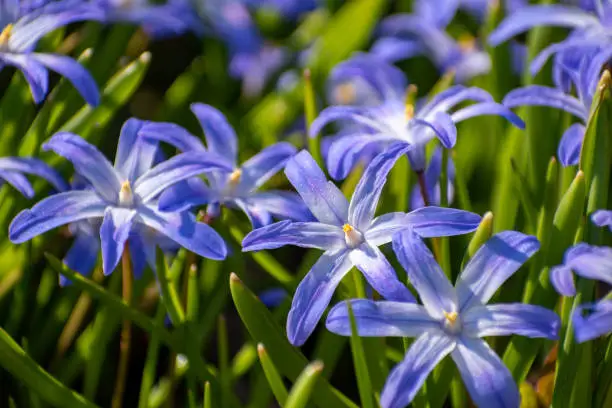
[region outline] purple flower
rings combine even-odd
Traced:
[[[458,1],[441,1],[433,2],[429,0],[415,2],[415,14],[396,14],[383,20],[379,29],[381,36],[372,47],[371,53],[391,63],[421,55],[426,55],[443,74],[453,69],[457,83],[462,83],[478,75],[486,74],[491,68],[490,56],[480,48],[473,37],[465,37],[457,41],[447,34],[444,30],[453,18],[457,10]]]
[[[33,198],[35,193],[33,187],[24,174],[29,174],[38,176],[50,182],[56,191],[63,191],[67,189],[67,185],[60,175],[42,161],[34,158],[12,157],[2,157],[0,160],[0,186],[5,183],[9,184],[19,191],[22,195],[29,199]]]
[[[367,84],[378,99],[378,104],[372,105],[332,106],[323,110],[310,128],[310,136],[316,135],[330,122],[341,121],[343,126],[349,123],[356,123],[355,132],[336,139],[330,146],[327,158],[328,169],[333,178],[340,179],[345,178],[360,158],[363,151],[376,146],[383,148],[399,141],[412,147],[407,153],[414,171],[419,172],[425,170],[425,145],[437,136],[444,148],[452,148],[456,142],[457,131],[454,124],[473,117],[490,114],[503,116],[517,126],[523,128],[524,124],[521,119],[504,106],[494,102],[492,96],[480,88],[458,85],[441,92],[429,101],[419,101],[416,106],[406,105],[406,95],[407,85],[403,73],[395,67],[369,55],[359,55],[334,68]],[[479,103],[450,112],[468,99]]]
[[[612,285],[612,248],[608,247],[593,246],[585,243],[581,243],[572,247],[565,252],[563,264],[553,267],[550,271],[550,278],[551,282],[557,291],[564,296],[574,296],[576,292],[573,275],[573,272],[584,278],[598,280]]]
[[[587,341],[612,333],[612,300],[603,299],[598,302],[577,306],[572,316],[576,341],[580,343]]]
[[[126,22],[141,25],[147,33],[153,37],[158,38],[181,35],[188,31],[192,31],[198,35],[203,34],[203,26],[189,0],[169,0],[165,3],[151,4],[150,0],[94,0],[104,11],[104,21],[109,23],[122,22]]]
[[[442,167],[442,149],[436,148],[424,173],[424,180],[427,191],[427,196],[431,202],[430,205],[440,205],[440,178]],[[447,195],[449,203],[452,202],[454,194],[454,188],[453,184],[455,176],[455,168],[451,159],[449,158],[447,169],[448,178]],[[410,197],[410,207],[412,210],[426,206],[425,205],[419,186],[418,185],[413,188]]]
[[[241,165],[237,165],[238,145],[236,134],[221,112],[208,105],[197,103],[192,105],[192,110],[198,119],[204,131],[209,152],[217,155],[228,171],[215,172],[208,174],[208,185],[201,178],[192,178],[169,188],[160,196],[159,207],[161,211],[182,211],[192,207],[207,204],[210,216],[216,216],[220,205],[241,209],[249,218],[254,228],[272,223],[272,216],[283,219],[287,218],[300,221],[310,220],[312,216],[298,195],[291,192],[275,190],[261,192],[257,191],[265,182],[284,167],[288,159],[295,154],[296,150],[290,143],[282,142],[270,146]],[[199,139],[178,126],[170,123],[151,123],[142,132],[144,137],[169,143],[182,151],[203,152],[208,151]]]
[[[576,90],[577,97],[560,89],[538,85],[531,85],[513,90],[506,95],[502,103],[509,108],[526,105],[531,106],[545,106],[560,109],[578,118],[580,122],[572,125],[566,130],[559,144],[557,154],[559,159],[563,166],[578,165],[586,125],[599,78],[602,65],[612,56],[612,48],[609,53],[601,53],[592,58],[582,57],[576,67],[566,67],[563,72],[568,75]]]
[[[532,74],[537,73],[543,66],[549,57],[555,54],[567,54],[580,57],[600,52],[609,53],[612,46],[612,28],[609,17],[612,12],[612,5],[599,1],[589,2],[592,7],[584,7],[560,5],[537,5],[521,8],[505,19],[489,37],[489,43],[494,46],[499,44],[516,35],[537,26],[554,26],[565,27],[573,29],[570,36],[561,42],[550,45],[538,54],[532,62],[531,69]]]
[[[146,233],[130,234],[145,226],[166,236],[180,245],[202,256],[214,259],[224,259],[227,251],[222,238],[208,225],[196,221],[194,215],[188,212],[164,213],[158,210],[157,198],[169,186],[202,173],[220,169],[229,170],[224,161],[204,152],[183,153],[152,168],[152,164],[157,147],[139,137],[139,131],[147,123],[130,118],[122,128],[114,166],[94,147],[78,136],[67,132],[57,133],[43,146],[43,150],[52,150],[73,163],[76,172],[91,185],[91,189],[67,191],[53,195],[43,200],[30,209],[22,211],[13,220],[9,228],[9,238],[14,243],[21,243],[59,226],[85,220],[101,220],[100,236],[104,274],[112,272],[118,263],[128,238],[131,246],[135,247],[138,258],[131,260],[136,264],[154,254],[147,252],[149,238]]]
[[[75,22],[87,20],[101,20],[104,16],[100,9],[89,3],[77,0],[68,0],[51,2],[34,9],[29,4],[22,5],[16,0],[6,0],[0,6],[0,26],[2,30],[0,34],[0,68],[7,65],[13,66],[22,71],[30,87],[35,103],[40,103],[46,96],[49,88],[48,75],[48,68],[67,78],[77,89],[89,105],[98,105],[100,97],[97,85],[87,70],[72,58],[58,54],[40,53],[34,52],[37,43],[43,36],[56,29]]]
[[[381,396],[381,406],[385,408],[402,408],[410,403],[436,365],[449,354],[455,362],[467,389],[476,406],[484,408],[496,408],[519,407],[520,399],[519,392],[510,372],[482,337],[493,336],[520,335],[536,338],[556,339],[561,320],[554,312],[539,306],[518,303],[490,305],[486,304],[504,282],[514,274],[539,248],[539,241],[534,237],[511,231],[505,231],[494,236],[478,251],[465,268],[453,287],[421,239],[410,229],[393,237],[393,247],[412,284],[418,293],[423,305],[407,302],[356,299],[351,301],[359,335],[378,337],[386,336],[417,337],[404,358],[389,374]],[[340,335],[351,336],[351,328],[346,303],[339,303],[329,313],[326,324],[329,330]]]
[[[243,240],[243,252],[277,248],[287,245],[321,249],[325,251],[299,285],[294,296],[287,322],[287,333],[290,342],[295,345],[302,345],[312,332],[329,303],[336,288],[342,279],[354,266],[362,272],[369,284],[385,298],[409,302],[414,300],[407,288],[399,281],[392,267],[378,247],[390,242],[394,233],[411,226],[422,236],[426,237],[465,234],[477,228],[480,220],[479,215],[459,210],[434,207],[428,207],[409,213],[396,212],[374,217],[379,198],[388,174],[397,159],[410,148],[404,144],[395,144],[374,159],[368,167],[355,190],[350,203],[333,183],[329,182],[308,152],[303,151],[290,159],[285,169],[285,174],[319,222],[299,222],[283,221],[252,231]]]
[[[596,225],[600,227],[608,227],[612,233],[612,211],[608,210],[598,210],[593,213],[591,217],[591,221]]]

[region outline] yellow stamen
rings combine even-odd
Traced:
[[[407,120],[411,120],[414,116],[414,106],[412,105],[406,105],[405,110],[405,115]]]
[[[342,229],[345,234],[350,232],[354,230],[354,228],[349,224],[344,224]]]
[[[7,44],[11,36],[13,28],[13,24],[8,24],[3,30],[0,34],[0,44],[3,45]]]
[[[405,100],[406,105],[405,110],[406,119],[411,120],[414,116],[414,104],[416,101],[416,97],[418,89],[415,85],[411,84],[407,88]]]
[[[132,205],[133,203],[133,195],[131,186],[129,181],[124,181],[121,186],[121,188],[119,194],[119,200],[120,204],[125,205]]]
[[[457,42],[462,51],[472,51],[476,49],[476,40],[472,35],[468,34],[463,34],[458,38]]]
[[[447,320],[451,326],[455,323],[458,317],[458,313],[456,312],[449,312],[451,313],[444,312],[444,315]]]
[[[236,169],[230,174],[229,179],[230,184],[235,185],[240,181],[242,174],[242,170],[240,169]]]

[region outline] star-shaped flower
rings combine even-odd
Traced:
[[[203,152],[208,151],[218,156],[231,171],[208,173],[208,184],[198,177],[168,188],[161,196],[158,204],[161,211],[179,211],[207,203],[209,216],[218,216],[218,210],[220,205],[241,209],[249,218],[254,228],[266,225],[272,221],[272,217],[302,221],[310,220],[312,216],[298,195],[292,192],[277,190],[257,191],[265,182],[284,167],[288,159],[296,153],[295,147],[288,143],[281,142],[268,147],[239,166],[237,162],[238,148],[238,140],[233,129],[221,112],[208,105],[197,103],[192,105],[192,109],[204,131],[208,149],[203,144],[200,139],[174,124],[164,123],[152,123],[142,132],[143,136],[153,140],[167,142],[182,151]]]
[[[42,148],[51,150],[72,162],[76,172],[90,184],[91,189],[67,191],[47,197],[30,209],[24,210],[14,218],[9,228],[9,238],[14,243],[21,243],[59,226],[85,220],[101,220],[100,235],[104,273],[111,273],[118,263],[126,242],[130,237],[130,245],[138,248],[139,260],[149,254],[145,250],[147,238],[144,234],[130,234],[144,225],[166,236],[180,245],[202,256],[214,259],[224,259],[227,251],[222,238],[208,225],[196,221],[195,216],[188,212],[163,213],[158,210],[157,198],[168,187],[180,181],[214,170],[229,170],[224,161],[211,154],[203,152],[191,152],[178,155],[152,168],[156,145],[139,138],[139,131],[145,124],[132,118],[122,127],[114,167],[95,147],[76,135],[65,132],[56,133]]]
[[[325,251],[299,285],[294,296],[287,323],[287,333],[290,342],[295,345],[303,344],[315,328],[341,279],[355,266],[362,272],[370,285],[387,299],[413,301],[413,297],[397,277],[392,267],[378,247],[390,242],[394,233],[411,226],[422,236],[427,237],[463,234],[475,230],[480,222],[479,215],[459,210],[434,207],[428,207],[409,213],[396,212],[374,217],[379,198],[388,174],[397,159],[410,148],[404,144],[396,144],[375,158],[367,168],[354,192],[350,203],[333,183],[329,182],[308,152],[303,151],[290,159],[285,169],[285,174],[319,222],[299,222],[283,221],[252,231],[243,239],[243,251],[251,251],[276,248],[287,245],[321,249]]]
[[[467,389],[476,406],[483,408],[518,408],[520,404],[519,391],[508,369],[482,337],[493,336],[521,335],[536,338],[556,339],[560,323],[559,317],[552,311],[538,306],[518,303],[489,305],[487,303],[504,282],[539,249],[539,241],[534,237],[511,231],[505,231],[494,236],[482,246],[466,266],[453,287],[421,239],[410,229],[397,234],[393,239],[393,248],[423,304],[393,301],[350,300],[359,335],[377,337],[416,337],[402,361],[389,374],[381,396],[381,407],[386,408],[403,408],[411,402],[435,366],[449,354],[455,362]],[[346,336],[351,336],[351,326],[346,303],[339,303],[329,313],[326,325],[331,332]]]

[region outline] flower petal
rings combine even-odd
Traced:
[[[368,116],[369,108],[367,107],[343,106],[330,106],[319,113],[309,129],[309,136],[312,137],[320,133],[323,128],[328,124],[335,121],[344,120],[350,121],[363,126],[370,130],[385,133],[386,129],[374,119]]]
[[[142,137],[152,139],[161,142],[167,143],[175,147],[182,152],[195,151],[204,151],[206,150],[200,139],[193,135],[185,129],[177,124],[165,122],[146,122],[139,132]],[[231,160],[230,165],[235,164]]]
[[[385,408],[404,408],[411,402],[425,381],[427,377],[439,362],[455,349],[456,345],[456,341],[452,338],[441,334],[426,332],[419,337],[410,347],[404,359],[393,369],[388,377],[381,395],[381,406]]]
[[[334,249],[338,249],[346,247],[343,231],[339,227],[327,224],[316,222],[294,222],[285,220],[251,231],[244,239],[242,243],[243,251],[257,251],[265,249],[273,249],[288,245],[293,245],[308,248],[316,248],[325,250]]]
[[[584,125],[580,123],[575,123],[568,128],[564,133],[558,147],[557,155],[562,165],[566,167],[579,164],[581,149],[586,129]]]
[[[110,274],[115,269],[119,262],[131,229],[133,219],[136,214],[135,210],[124,208],[114,208],[110,207],[106,209],[103,221],[100,230],[100,237],[103,267],[103,273],[106,275]]]
[[[433,130],[443,146],[448,149],[452,148],[456,144],[457,134],[457,130],[452,117],[444,112],[439,111],[434,114],[433,118],[429,121],[417,118],[413,119],[413,123],[417,125],[423,125]]]
[[[94,234],[78,233],[70,248],[63,259],[64,264],[69,268],[85,276],[90,275],[96,265],[98,258],[98,254],[100,251],[100,241]],[[64,275],[60,275],[59,281],[61,287],[71,283]]]
[[[454,124],[476,116],[493,115],[500,116],[506,119],[515,126],[520,129],[525,129],[525,124],[523,120],[509,109],[503,105],[496,103],[487,102],[483,103],[480,103],[463,108],[455,112],[450,116]]]
[[[369,155],[372,151],[377,149],[381,142],[385,141],[384,136],[370,133],[356,133],[340,136],[334,136],[326,138],[326,141],[330,141],[330,145],[326,158],[326,163],[328,171],[331,177],[336,180],[341,180],[346,178],[353,169],[364,156]]]
[[[191,110],[197,118],[204,132],[208,150],[224,158],[235,166],[237,157],[237,138],[234,130],[230,125],[224,115],[218,110],[212,106],[200,103],[195,103],[191,105]]]
[[[573,7],[560,5],[542,5],[540,6],[531,6],[522,8],[513,13],[502,22],[490,35],[488,41],[492,46],[496,46],[516,35],[537,26],[558,26],[572,28],[582,28],[590,26],[596,26],[600,24],[599,20],[594,16],[584,11],[577,7]]]
[[[349,203],[339,189],[331,182],[327,181],[324,174],[312,157],[307,151],[301,151],[289,160],[285,168],[285,174],[291,183],[300,195],[310,210],[317,219],[323,223],[340,226],[344,224],[348,221],[348,215]]]
[[[479,226],[481,219],[479,215],[466,211],[450,208],[427,206],[413,211],[407,214],[404,221],[406,225],[412,227],[415,232],[422,237],[436,237],[460,235],[475,231]]]
[[[297,287],[287,319],[287,336],[292,345],[299,346],[303,344],[314,330],[330,301],[336,288],[344,276],[348,273],[352,266],[348,256],[348,252],[344,249],[325,251]]]
[[[513,231],[504,231],[493,236],[480,248],[469,262],[457,280],[456,287],[459,299],[460,310],[464,311],[473,306],[486,304],[500,286],[522,266],[533,254],[539,250],[540,244],[536,237]]]
[[[439,322],[432,319],[421,305],[410,302],[374,301],[367,299],[351,299],[350,303],[355,318],[358,335],[364,337],[417,337],[425,332],[439,330],[440,326]],[[326,322],[327,329],[336,334],[344,336],[351,336],[351,325],[346,300],[337,304],[329,311]]]
[[[386,299],[395,301],[414,302],[414,297],[407,288],[398,278],[393,268],[389,263],[382,252],[376,247],[372,246],[365,242],[357,248],[352,250],[349,255],[350,260],[362,273],[370,285],[381,295]]]
[[[103,217],[107,205],[94,191],[69,191],[50,196],[36,204],[32,209],[21,211],[13,220],[9,228],[9,239],[14,243],[22,243],[59,226],[85,219]]]
[[[85,101],[92,106],[97,106],[100,101],[100,93],[96,82],[87,69],[70,57],[54,54],[32,53],[32,57],[48,68],[58,73],[62,76],[68,79],[79,92]]]
[[[588,110],[581,101],[574,97],[566,94],[561,90],[540,85],[531,85],[521,88],[515,89],[507,94],[502,102],[503,105],[510,108],[521,106],[544,106],[562,110],[567,112],[581,119],[586,122],[588,115]]]
[[[260,208],[281,220],[287,219],[295,221],[300,221],[305,222],[310,221],[314,221],[314,218],[309,209],[308,209],[299,195],[293,192],[276,190],[259,192],[249,196],[247,200],[249,204],[255,207]]]
[[[551,268],[549,274],[549,278],[553,286],[558,293],[564,296],[573,296],[576,294],[576,290],[574,281],[574,277],[571,268],[561,265],[555,267]]]
[[[585,342],[612,332],[612,301],[608,300],[602,300],[597,303],[578,306],[573,314],[572,318],[576,340],[579,343]],[[588,316],[583,316],[585,311],[589,313]]]
[[[407,220],[407,214],[403,212],[394,212],[392,213],[387,213],[375,218],[372,222],[369,228],[365,231],[364,236],[367,242],[374,246],[380,246],[388,243],[392,241],[392,238],[396,232],[409,228],[410,224]]]
[[[395,235],[393,239],[393,248],[401,265],[407,272],[410,282],[418,293],[422,303],[430,316],[441,321],[445,318],[445,313],[458,312],[457,293],[421,238],[413,230],[406,230]]]
[[[410,149],[409,145],[405,143],[396,143],[374,158],[374,160],[369,164],[354,191],[351,200],[348,212],[348,222],[357,229],[365,231],[370,225],[377,207],[378,202],[389,173],[398,159]]]
[[[42,64],[30,56],[17,54],[4,53],[0,53],[0,60],[4,63],[18,68],[23,74],[28,83],[35,103],[38,104],[43,101],[48,92],[48,71]]]
[[[115,167],[124,180],[133,182],[152,167],[157,151],[157,141],[141,138],[141,132],[148,122],[134,118],[130,118],[124,124],[121,129],[114,164]]]
[[[456,85],[442,92],[425,104],[418,112],[418,117],[427,121],[431,121],[434,119],[436,112],[448,112],[457,105],[465,101],[484,102],[494,102],[493,97],[486,91],[477,87],[467,87],[460,85]]]
[[[600,227],[609,227],[612,231],[612,211],[606,210],[597,210],[592,214],[591,219],[594,224]]]
[[[266,211],[261,208],[252,205],[244,200],[240,199],[236,199],[232,202],[241,209],[249,219],[254,230],[255,229],[261,228],[272,223],[272,216]]]
[[[189,212],[171,213],[163,213],[155,210],[156,204],[152,203],[148,206],[143,206],[139,207],[138,212],[144,224],[164,235],[183,247],[203,257],[215,260],[224,260],[227,254],[227,248],[222,238],[214,229],[202,222],[197,222],[195,216]]]
[[[192,152],[182,153],[168,160],[161,163],[145,173],[135,182],[133,187],[134,191],[141,199],[145,203],[155,198],[167,188],[183,180],[188,179],[206,172],[217,170],[231,171],[232,170],[228,165],[227,161],[214,154],[206,152]]]
[[[161,195],[159,201],[159,210],[166,212],[177,212],[184,211],[190,208],[214,202],[219,198],[211,190],[204,181],[197,177],[193,177],[177,183],[165,189]]]
[[[516,303],[512,304],[501,304],[477,306],[469,309],[462,317],[463,328],[469,337],[506,336],[515,334],[532,338],[545,338],[553,340],[558,339],[558,332],[561,324],[559,316],[551,310],[535,305]]]
[[[122,182],[118,173],[111,164],[98,149],[77,135],[66,132],[59,132],[52,136],[42,147],[45,151],[51,150],[73,163],[75,171],[87,180],[97,192],[102,197],[110,202],[117,202]]]
[[[287,162],[296,152],[295,147],[289,143],[285,142],[280,142],[264,149],[254,156],[242,164],[241,168],[242,172],[240,187],[250,191],[256,189],[262,185],[277,172],[284,168]]]
[[[566,253],[565,260],[565,266],[572,269],[576,273],[584,278],[597,280],[612,285],[612,247],[605,247],[593,246],[585,244],[578,244],[572,248]]]
[[[414,57],[423,54],[425,51],[420,43],[411,39],[404,39],[393,37],[384,37],[375,41],[370,50],[370,54],[378,57],[389,63],[394,63]]]
[[[26,157],[2,157],[0,160],[0,170],[5,170],[31,174],[41,177],[50,182],[57,191],[60,192],[67,190],[69,187],[60,175],[53,169],[44,162],[38,159]]]
[[[26,177],[22,174],[18,172],[12,171],[8,171],[0,169],[0,186],[6,182],[18,191],[25,197],[29,199],[33,198],[35,193],[33,188],[31,184]]]
[[[461,337],[451,355],[457,366],[467,389],[476,406],[490,408],[514,408],[520,406],[520,394],[511,374],[508,369],[484,340]]]

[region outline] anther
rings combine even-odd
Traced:
[[[345,236],[345,242],[350,248],[354,248],[360,245],[364,241],[363,236],[359,231],[349,224],[344,224],[342,228]]]
[[[129,181],[126,181],[122,183],[121,188],[119,194],[119,201],[120,205],[125,206],[129,206],[133,205],[133,194],[131,186]]]
[[[8,24],[3,30],[0,34],[0,45],[6,45],[11,37],[13,28],[13,24]]]

